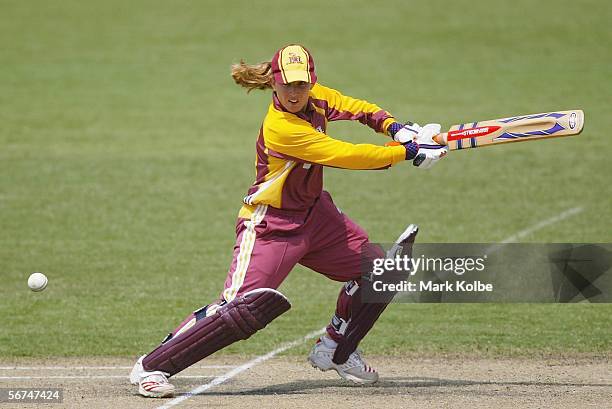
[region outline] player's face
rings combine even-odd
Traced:
[[[273,88],[282,106],[288,111],[292,113],[296,113],[304,110],[307,104],[309,96],[309,92],[312,87],[311,83],[300,81],[292,82],[288,84],[274,83]]]

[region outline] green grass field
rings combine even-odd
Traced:
[[[326,171],[326,186],[339,206],[369,232],[373,241],[392,241],[409,222],[420,224],[422,242],[497,242],[569,208],[582,207],[582,212],[521,239],[530,242],[612,242],[612,189],[610,87],[612,6],[606,1],[389,1],[378,4],[362,1],[288,3],[274,0],[257,4],[245,1],[217,3],[178,1],[82,2],[2,1],[0,9],[0,359],[16,356],[136,355],[148,351],[189,312],[219,295],[231,257],[235,219],[242,197],[253,180],[254,141],[271,97],[269,93],[246,94],[229,78],[229,65],[242,58],[255,63],[269,59],[278,47],[296,41],[312,49],[320,82],[350,95],[375,102],[403,120],[451,124],[559,109],[583,108],[586,115],[585,131],[579,137],[452,154],[431,172],[419,172],[404,164],[384,172]],[[370,353],[489,353],[495,355],[563,354],[610,354],[612,350],[612,305],[473,305],[398,304],[390,307],[362,346]],[[227,348],[228,353],[256,354],[325,325],[333,311],[339,285],[298,266],[280,288],[293,302],[293,309],[251,340]],[[356,123],[333,123],[328,132],[337,139],[384,144],[385,138]],[[25,282],[31,271],[44,271],[51,281],[43,293],[29,292]],[[289,352],[305,353],[307,345]]]

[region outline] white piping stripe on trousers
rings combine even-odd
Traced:
[[[266,205],[259,205],[252,215],[250,220],[244,222],[247,227],[243,234],[241,241],[239,254],[237,256],[236,266],[235,270],[232,274],[232,283],[230,287],[224,290],[223,294],[226,301],[229,302],[233,300],[243,283],[250,261],[256,238],[256,234],[255,227],[264,219],[268,206]]]

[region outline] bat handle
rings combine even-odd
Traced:
[[[442,145],[446,146],[448,144],[447,139],[448,134],[446,133],[441,133],[437,135],[436,135],[432,138],[434,142],[439,143],[437,144]]]
[[[447,139],[448,135],[448,133],[441,133],[432,137],[433,141],[439,144],[444,146],[448,145]],[[386,143],[385,146],[397,146],[402,144],[400,143],[395,141],[391,141]]]

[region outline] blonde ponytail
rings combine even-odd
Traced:
[[[263,62],[259,64],[247,64],[242,60],[237,64],[233,64],[231,67],[231,74],[235,82],[239,85],[247,89],[247,93],[255,89],[265,90],[266,89],[272,88],[272,73],[271,62]]]

